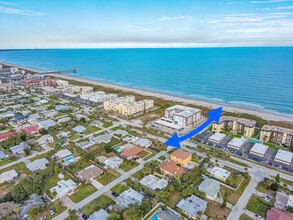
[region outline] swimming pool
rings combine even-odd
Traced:
[[[253,139],[248,138],[247,140],[248,142],[257,143],[261,143],[259,140]]]
[[[151,220],[158,220],[158,217],[156,212],[150,219]]]
[[[120,146],[118,147],[117,148],[116,146],[115,151],[119,153],[122,151]]]

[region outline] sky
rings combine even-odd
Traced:
[[[293,46],[293,0],[100,0],[96,1],[90,0],[0,0],[0,49],[27,48],[74,48],[157,47],[204,47],[247,46]]]

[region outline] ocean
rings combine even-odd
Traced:
[[[0,51],[0,61],[47,70],[63,70],[76,68],[77,72],[69,75],[118,84],[125,86],[184,97],[197,99],[223,104],[279,113],[293,116],[293,47],[241,47],[239,48],[179,48],[135,49],[57,49]]]

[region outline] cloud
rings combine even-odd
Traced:
[[[273,27],[269,28],[252,28],[234,29],[226,30],[226,32],[231,33],[263,33],[271,33],[275,32],[285,34],[293,34],[293,28],[274,27]]]
[[[254,1],[250,1],[250,3],[257,4],[261,4],[274,3],[278,3],[289,2],[293,2],[293,0],[252,0]]]
[[[173,17],[161,16],[163,17],[159,18],[159,21],[163,21],[174,20],[191,20],[194,18],[191,16],[177,16]]]
[[[10,5],[13,6],[18,5],[16,3],[4,1],[0,1],[0,4],[6,5]]]
[[[15,14],[27,16],[41,16],[48,15],[44,12],[40,11],[35,11],[25,10],[13,8],[8,7],[0,6],[0,13],[13,14]]]

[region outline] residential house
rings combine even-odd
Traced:
[[[4,183],[5,182],[11,182],[15,180],[18,176],[18,174],[14,169],[12,170],[11,170],[4,172],[0,174],[0,184]]]
[[[185,165],[191,161],[192,157],[192,153],[188,152],[185,151],[181,149],[178,149],[172,153],[171,156],[171,160],[175,162],[175,163],[179,163],[181,165]]]
[[[177,165],[176,164],[174,161],[171,161],[165,160],[159,167],[162,173],[169,176],[179,176],[179,177],[183,175],[185,172],[184,168],[181,167]]]
[[[33,172],[34,171],[39,170],[43,170],[47,168],[46,165],[50,163],[49,162],[46,158],[43,158],[35,160],[32,162],[30,162],[26,164],[26,166],[29,170]]]
[[[196,219],[198,214],[201,213],[202,213],[206,210],[207,206],[207,202],[204,200],[194,195],[191,195],[191,196],[181,200],[176,206],[176,207],[180,209],[189,217],[193,219]]]

